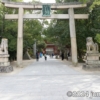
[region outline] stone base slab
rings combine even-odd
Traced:
[[[85,70],[96,71],[100,71],[100,65],[83,65],[82,69],[83,68]]]
[[[13,71],[13,67],[11,66],[0,66],[0,73],[6,72],[4,73],[12,72]]]
[[[0,66],[6,66],[4,67],[9,66],[10,66],[10,62],[0,62]]]
[[[86,53],[85,57],[86,59],[87,60],[91,60],[89,61],[93,60],[94,61],[99,60],[100,54],[100,53]]]
[[[100,61],[99,60],[95,61],[91,61],[87,60],[86,63],[88,65],[94,65],[92,66],[96,65],[100,65]]]
[[[8,58],[9,56],[9,54],[0,54],[0,58]]]
[[[94,54],[99,53],[99,51],[87,51],[88,54],[92,54],[90,53]]]

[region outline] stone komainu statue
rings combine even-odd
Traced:
[[[4,38],[2,38],[0,46],[0,74],[2,72],[6,72],[7,73],[13,71],[13,67],[11,66],[8,58],[9,58],[8,49],[8,39]]]
[[[8,40],[4,38],[1,40],[0,50],[0,54],[8,54]]]
[[[98,52],[98,44],[93,42],[92,37],[87,37],[86,41],[87,43],[86,42],[87,49],[87,53],[93,53]]]

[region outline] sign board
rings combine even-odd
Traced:
[[[42,5],[42,16],[46,17],[50,16],[51,10],[51,6],[49,5]]]

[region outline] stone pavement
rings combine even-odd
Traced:
[[[71,63],[67,61],[63,61],[48,57],[46,62],[43,57],[37,62],[38,61],[34,61],[29,65],[23,68],[15,73],[11,74],[0,74],[0,100],[100,100],[100,74],[98,73],[94,74],[90,72],[86,72],[79,69],[73,67]],[[93,93],[95,93],[95,96],[96,96],[97,92],[99,92],[99,97],[93,97]],[[81,96],[83,95],[85,97],[74,97],[75,96]],[[70,96],[72,96],[73,94],[73,97],[69,97]],[[68,92],[69,91],[71,92]]]

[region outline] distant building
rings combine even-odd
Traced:
[[[55,54],[53,55],[59,54],[59,52],[58,48],[55,44],[47,43],[46,41],[46,46],[45,50],[44,50],[46,54],[50,54],[48,55]]]
[[[46,48],[44,49],[44,53],[51,55],[52,54],[56,55],[60,55],[61,51],[57,48],[59,47],[55,45],[56,44],[46,42]],[[71,49],[70,45],[66,45],[64,49],[64,52],[71,56]],[[66,56],[67,56],[67,55],[66,54]]]

